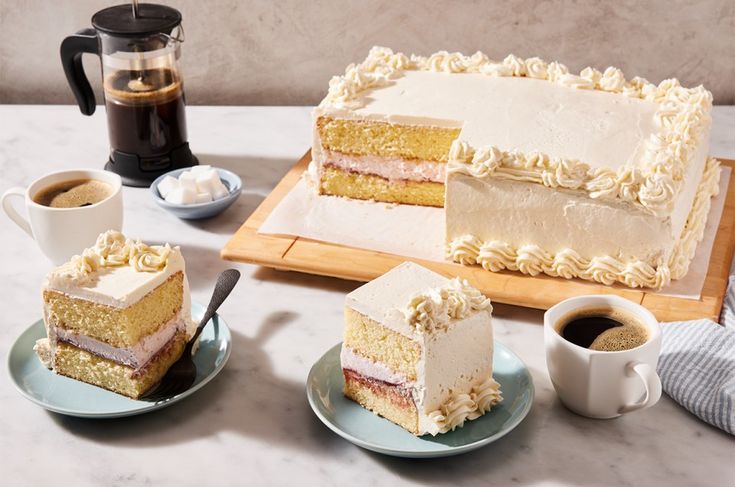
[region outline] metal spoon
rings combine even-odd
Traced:
[[[196,379],[196,367],[192,358],[192,348],[206,325],[234,288],[240,277],[240,272],[234,269],[229,269],[224,271],[219,275],[208,307],[193,336],[187,344],[182,355],[169,369],[163,378],[154,386],[142,395],[139,400],[157,402],[169,399],[189,389]]]

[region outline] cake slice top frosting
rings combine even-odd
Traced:
[[[347,295],[345,305],[404,335],[415,338],[421,335],[429,335],[446,331],[452,323],[462,320],[480,311],[492,312],[491,301],[463,280],[446,278],[417,264],[410,262],[404,262],[385,274],[364,285]]]
[[[136,302],[176,273],[185,271],[185,263],[179,248],[166,245],[152,246],[126,238],[122,233],[115,231],[107,231],[99,236],[94,246],[86,249],[79,255],[73,256],[69,261],[54,269],[47,276],[43,288],[58,291],[84,299],[115,307],[126,307]]]

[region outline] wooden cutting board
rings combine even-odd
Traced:
[[[515,272],[505,271],[495,273],[486,271],[480,267],[421,260],[291,236],[260,235],[256,232],[272,211],[298,181],[312,158],[309,151],[284,177],[223,248],[221,254],[223,259],[261,265],[281,270],[296,271],[358,281],[370,281],[406,260],[411,260],[448,277],[459,276],[466,279],[494,301],[509,304],[541,309],[547,309],[562,300],[573,296],[587,294],[615,294],[646,306],[662,321],[674,321],[705,317],[718,321],[728,280],[735,242],[734,226],[735,214],[735,170],[732,172],[722,216],[715,240],[701,298],[694,300],[664,296],[637,289],[631,289],[618,285],[608,286],[576,279],[569,280],[542,275],[534,277]],[[735,162],[721,159],[722,164],[735,169]]]

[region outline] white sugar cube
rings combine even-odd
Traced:
[[[157,188],[161,197],[165,198],[170,192],[172,190],[179,187],[179,181],[175,178],[171,176],[165,176],[162,181],[158,184]]]
[[[196,195],[195,202],[196,204],[210,202],[212,201],[212,196],[210,193],[206,192],[201,192],[203,193],[197,193]]]
[[[190,172],[195,175],[195,176],[208,171],[211,169],[211,165],[199,165],[191,167]]]
[[[197,194],[195,190],[185,186],[179,186],[171,191],[165,198],[167,202],[175,204],[191,204],[195,202]]]
[[[185,171],[179,176],[179,180],[180,186],[188,188],[195,192],[196,192],[196,177],[189,171]]]
[[[197,190],[200,192],[206,192],[212,194],[214,193],[214,188],[218,185],[216,184],[221,184],[217,171],[212,169],[208,171],[201,173],[196,176],[196,180]]]
[[[225,185],[220,181],[217,182],[219,183],[215,185],[212,194],[214,200],[217,200],[223,198],[229,194],[229,191]]]

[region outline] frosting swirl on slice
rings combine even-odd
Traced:
[[[464,319],[475,311],[484,310],[492,311],[491,301],[465,280],[454,278],[445,285],[438,288],[433,288],[417,294],[412,297],[403,312],[406,322],[420,334],[447,330],[451,321]]]
[[[99,235],[94,246],[84,250],[81,255],[75,255],[69,261],[51,272],[52,277],[66,279],[80,285],[85,285],[90,283],[95,272],[101,269],[129,265],[139,272],[158,272],[165,268],[172,250],[169,244],[162,246],[150,246],[141,242],[128,239],[118,231],[111,230]]]
[[[502,401],[502,397],[499,385],[491,376],[473,387],[469,393],[455,395],[438,409],[428,414],[431,424],[428,433],[434,435],[451,431],[458,427],[462,427],[465,421],[476,419],[488,412],[492,406]]]

